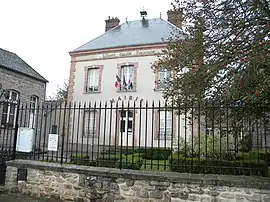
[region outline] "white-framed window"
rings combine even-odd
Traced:
[[[173,119],[172,112],[170,111],[160,110],[158,113],[159,120],[158,118],[158,126],[159,124],[158,132],[159,136],[158,134],[159,139],[163,139],[170,140],[172,136],[172,117]]]
[[[120,132],[125,133],[131,135],[133,131],[133,115],[134,117],[133,111],[122,110],[121,112],[120,110]]]
[[[120,75],[121,82],[120,89],[122,91],[126,91],[130,90],[130,91],[134,90],[134,65],[123,65],[125,66],[121,66]]]
[[[164,89],[167,79],[170,78],[171,74],[171,72],[165,69],[159,69],[157,73],[157,89]]]
[[[16,113],[17,113],[19,96],[19,92],[12,90],[7,90],[5,94],[5,98],[3,106],[2,117],[1,123],[2,127],[15,127]]]
[[[84,121],[84,136],[95,136],[97,133],[97,124],[98,112],[93,110],[91,111],[87,111],[85,112]]]
[[[35,128],[36,122],[37,111],[38,101],[38,97],[34,95],[32,95],[30,99],[30,111],[29,124],[29,128]]]
[[[98,92],[100,90],[99,87],[99,70],[100,72],[99,68],[89,68],[87,71],[87,81],[86,92]]]

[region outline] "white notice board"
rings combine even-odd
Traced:
[[[48,143],[48,151],[57,151],[58,147],[58,134],[49,134]]]
[[[21,127],[18,129],[18,133],[16,145],[16,151],[21,152],[25,152],[27,153],[32,152],[33,143],[34,137],[34,129],[31,128]]]

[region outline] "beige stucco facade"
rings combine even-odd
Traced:
[[[98,144],[111,145],[113,144],[127,146],[138,146],[171,147],[174,141],[176,143],[179,136],[189,136],[191,130],[185,127],[184,115],[179,116],[173,115],[172,122],[172,131],[173,135],[172,140],[168,139],[160,139],[158,135],[158,126],[159,122],[158,118],[159,102],[161,107],[164,107],[164,100],[162,96],[162,91],[156,90],[156,74],[151,67],[154,62],[158,59],[156,54],[161,52],[165,45],[144,47],[125,49],[118,49],[108,52],[102,52],[78,54],[71,55],[70,83],[69,94],[69,101],[76,103],[77,109],[72,115],[70,127],[71,132],[70,141],[86,144]],[[119,72],[119,66],[125,64],[134,64],[136,68],[134,72],[134,89],[130,91],[120,91],[115,86],[116,76]],[[99,84],[101,89],[97,92],[85,92],[86,72],[87,68],[93,66],[100,67]],[[96,120],[97,134],[90,137],[84,137],[84,123],[85,111],[92,110],[95,108],[97,121]],[[128,110],[133,112],[132,121],[132,132],[120,132],[120,124],[123,119],[120,115],[120,110]],[[91,106],[89,108],[89,102],[91,102]],[[96,101],[96,107],[93,106]],[[80,109],[78,108],[80,102]]]

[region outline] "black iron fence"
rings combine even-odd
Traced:
[[[268,176],[268,163],[270,159],[269,116],[270,106],[258,104],[246,105],[213,104],[203,105],[196,104],[190,105],[170,105],[160,102],[140,102],[118,101],[120,102],[84,103],[48,102],[40,104],[21,104],[10,102],[4,102],[0,104],[0,119],[2,124],[0,130],[0,152],[5,152],[18,158],[38,160],[42,161],[81,165],[108,167],[123,169],[128,169],[200,173]],[[17,140],[17,145],[13,143]]]

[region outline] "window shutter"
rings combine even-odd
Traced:
[[[101,92],[101,89],[102,77],[103,65],[101,65],[99,66],[98,75],[98,91]]]

